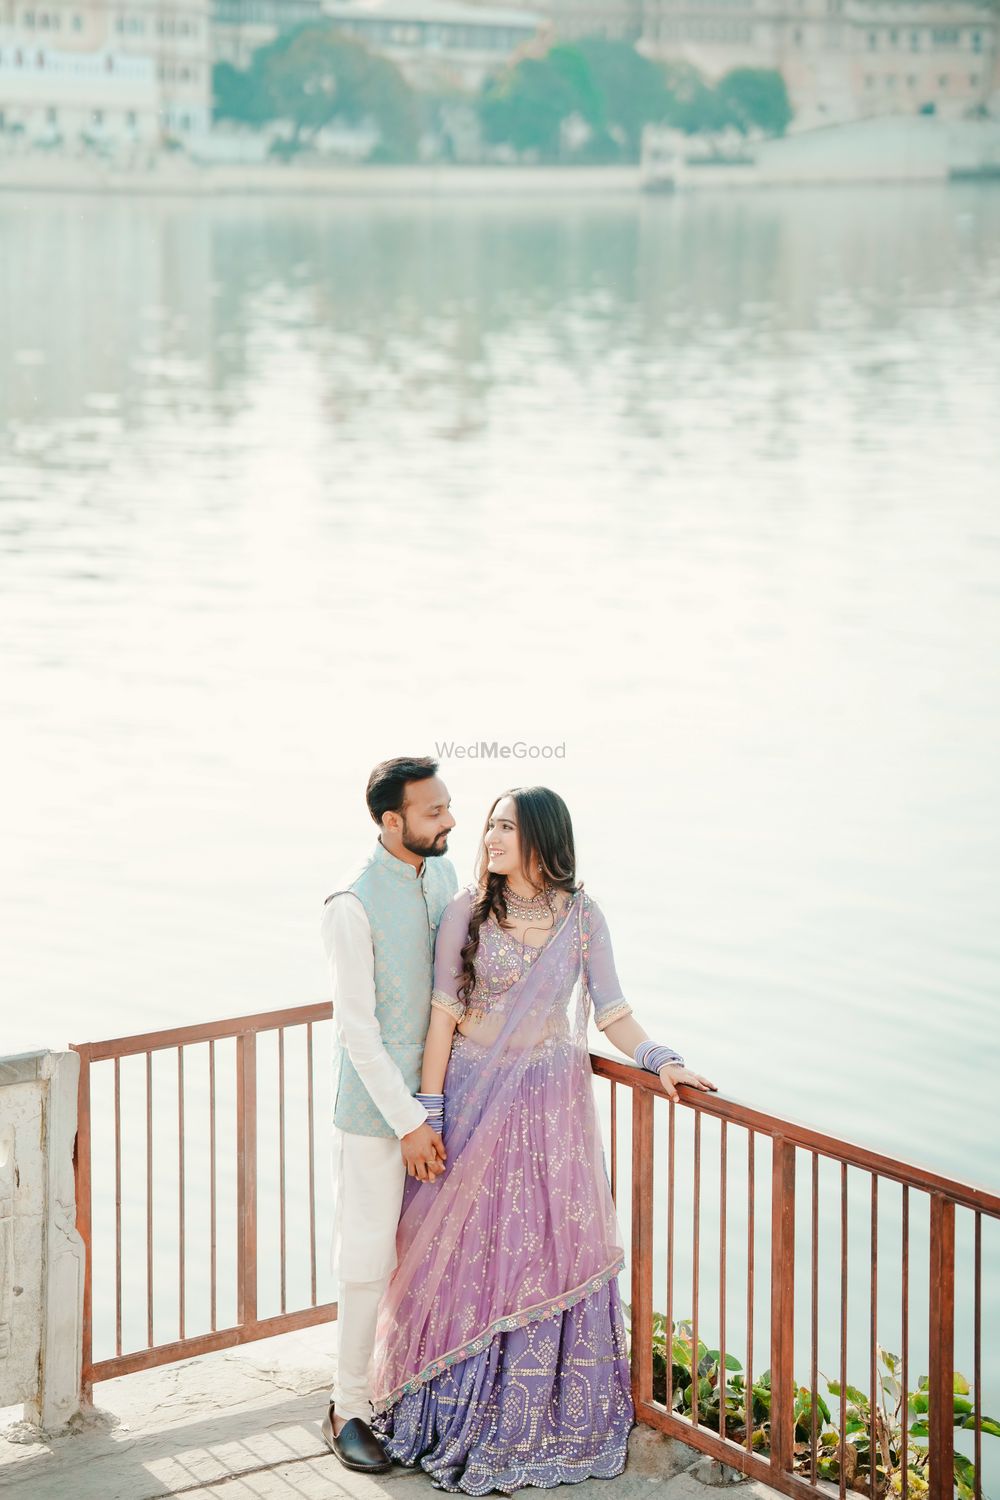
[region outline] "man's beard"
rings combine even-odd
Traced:
[[[416,839],[410,832],[404,818],[401,839],[404,847],[410,852],[422,858],[428,858],[442,856],[447,852],[447,834],[442,835],[430,843],[423,843]]]

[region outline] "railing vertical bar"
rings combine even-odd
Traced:
[[[147,1346],[152,1347],[154,1343],[154,1305],[153,1216],[153,1106],[152,1083],[152,1052],[148,1049],[145,1054],[146,1064],[146,1228]]]
[[[846,1439],[847,1327],[848,1289],[847,1275],[848,1257],[848,1222],[847,1162],[841,1162],[841,1302],[839,1379],[840,1393],[838,1467],[839,1475],[839,1493],[842,1500],[846,1493]]]
[[[748,1133],[747,1196],[747,1308],[746,1317],[747,1339],[747,1359],[745,1385],[745,1444],[748,1452],[752,1450],[753,1424],[752,1392],[753,1378],[754,1255],[755,1247],[754,1201],[755,1197],[755,1131],[751,1128]]]
[[[184,1080],[183,1045],[177,1047],[178,1125],[178,1222],[179,1236],[178,1281],[179,1337],[183,1341],[185,1334],[185,1174],[184,1099]]]
[[[115,1340],[116,1354],[120,1355],[122,1351],[122,1206],[121,1183],[121,1109],[120,1086],[120,1057],[114,1057],[114,1115],[115,1137],[115,1323],[116,1329]]]
[[[720,1435],[726,1437],[727,1394],[726,1339],[727,1285],[727,1123],[724,1119],[720,1125],[720,1206],[719,1210],[720,1234],[719,1291],[719,1365]]]
[[[668,1412],[673,1410],[673,1388],[672,1379],[673,1357],[673,1283],[674,1261],[675,1195],[675,1104],[671,1099],[668,1103],[668,1175],[666,1283],[666,1338],[667,1346],[666,1369],[666,1404]]]
[[[209,1039],[209,1154],[210,1176],[210,1323],[211,1331],[215,1332],[217,1327],[217,1176],[216,1153],[216,1086],[215,1063],[215,1040]]]
[[[794,1459],[794,1312],[796,1147],[782,1136],[774,1135],[772,1142],[772,1246],[771,1269],[771,1467],[783,1475],[791,1473]]]
[[[869,1459],[870,1467],[869,1484],[870,1500],[876,1500],[878,1489],[878,1443],[877,1420],[879,1401],[877,1361],[878,1236],[878,1175],[872,1171],[871,1178],[871,1227],[870,1323],[869,1375],[870,1391]]]
[[[654,1144],[653,1095],[645,1090],[634,1090],[632,1102],[632,1163],[631,1310],[631,1370],[633,1390],[638,1405],[652,1400],[652,1287]]]
[[[982,1428],[982,1403],[981,1399],[982,1379],[981,1338],[982,1308],[982,1215],[977,1211],[974,1218],[974,1397],[975,1404],[974,1457],[975,1470],[974,1500],[982,1500],[982,1455],[981,1450]]]
[[[908,1466],[909,1393],[909,1328],[908,1305],[909,1281],[909,1188],[905,1183],[902,1187],[901,1222],[901,1359],[902,1393],[901,1426],[902,1433],[901,1456],[902,1482],[902,1500],[907,1500],[909,1475]]]
[[[307,1026],[306,1046],[307,1050],[307,1107],[308,1153],[309,1209],[310,1233],[310,1273],[311,1305],[315,1306],[317,1302],[317,1256],[316,1233],[314,1100],[313,1031],[312,1021]]]
[[[85,1046],[76,1047],[80,1059],[77,1131],[74,1152],[74,1168],[76,1211],[76,1228],[85,1247],[83,1282],[81,1386],[83,1396],[89,1400],[93,1390],[92,1307],[93,1276],[92,1257],[92,1156],[90,1056]]]
[[[699,1332],[700,1230],[701,1150],[701,1112],[697,1109],[694,1114],[692,1249],[692,1332],[691,1336],[692,1356],[692,1407],[691,1420],[695,1427],[699,1425],[698,1404],[698,1392],[700,1357],[699,1352]]]
[[[237,1082],[236,1093],[237,1135],[237,1212],[238,1234],[237,1286],[237,1321],[242,1327],[255,1322],[257,1317],[257,1228],[256,1117],[256,1031],[242,1031],[237,1038]]]
[[[279,1027],[278,1032],[279,1133],[279,1225],[280,1247],[280,1308],[283,1314],[286,1310],[286,1263],[287,1259],[286,1226],[285,1136],[285,1070],[284,1027]]]
[[[617,1083],[612,1080],[610,1084],[610,1125],[611,1147],[610,1179],[612,1198],[617,1202]]]
[[[955,1203],[936,1191],[930,1198],[930,1299],[928,1413],[930,1462],[929,1485],[929,1500],[953,1500],[954,1409]]]
[[[814,1485],[817,1481],[818,1421],[818,1266],[819,1244],[819,1155],[815,1150],[812,1154],[811,1209],[811,1310],[810,1429],[810,1478]]]

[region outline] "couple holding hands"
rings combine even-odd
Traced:
[[[648,1039],[620,990],[606,919],[576,878],[572,823],[563,799],[544,787],[514,788],[496,799],[485,822],[475,884],[461,891],[445,851],[455,820],[435,760],[396,758],[374,768],[365,795],[379,838],[367,862],[326,901],[321,929],[333,976],[335,1264],[339,1285],[339,1368],[322,1432],[344,1465],[369,1474],[419,1463],[441,1489],[475,1495],[619,1475],[624,1468],[633,1409],[618,1277],[624,1255],[594,1107],[588,1037],[589,1014],[614,1047],[658,1075],[672,1098],[677,1083],[712,1089],[677,1053]]]

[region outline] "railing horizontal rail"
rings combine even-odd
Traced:
[[[701,1112],[773,1137],[778,1136],[788,1143],[919,1189],[943,1193],[956,1203],[995,1216],[1000,1216],[1000,1196],[987,1189],[947,1177],[931,1169],[913,1165],[836,1137],[822,1131],[772,1115],[718,1094],[708,1094],[682,1085],[679,1090],[683,1103]],[[659,1095],[663,1093],[658,1078],[627,1063],[594,1052],[592,1060],[595,1075]]]
[[[91,1379],[102,1381],[190,1358],[200,1354],[214,1352],[335,1320],[337,1313],[337,1302],[332,1302],[256,1320],[252,1323],[237,1325],[110,1357],[94,1362],[90,1367]]]
[[[228,1038],[330,1019],[332,1015],[331,1002],[320,1002],[314,1004],[202,1023],[94,1042],[71,1045],[72,1049],[91,1062],[95,1062]]]

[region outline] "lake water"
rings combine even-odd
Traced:
[[[608,915],[625,990],[646,1025],[737,1098],[997,1189],[1000,1185],[1000,777],[1000,189],[968,185],[641,201],[315,203],[0,197],[0,637],[3,643],[3,1052],[305,1003],[328,994],[317,917],[336,876],[371,840],[362,787],[375,759],[482,740],[566,747],[553,761],[443,759],[458,821],[451,849],[465,878],[489,801],[507,785],[542,779],[567,797],[577,828],[580,872]]]

